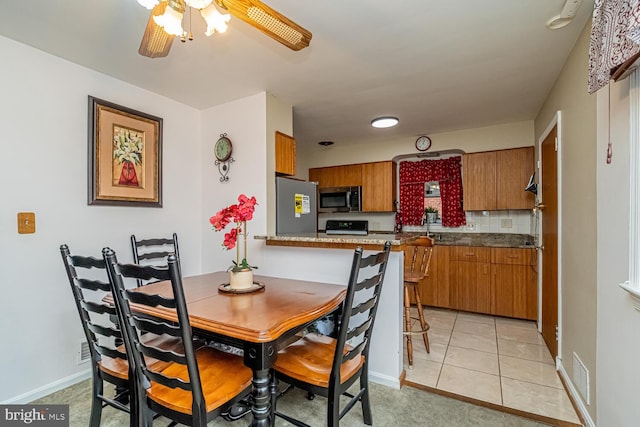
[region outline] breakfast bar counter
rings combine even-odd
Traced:
[[[361,246],[366,254],[382,250],[385,242],[390,241],[392,245],[387,266],[372,336],[370,353],[369,376],[371,381],[397,388],[399,388],[403,377],[402,324],[403,267],[404,263],[403,245],[409,243],[418,237],[422,233],[371,233],[367,235],[328,235],[324,233],[303,234],[272,236],[253,236],[257,240],[264,240],[265,244],[260,252],[262,258],[256,262],[260,274],[291,279],[346,285],[348,281],[355,247]]]
[[[423,234],[416,232],[414,233],[370,233],[366,235],[340,235],[321,233],[291,234],[272,236],[255,236],[254,239],[265,240],[268,246],[285,246],[319,248],[354,249],[360,245],[364,250],[381,250],[383,246],[388,240],[392,243],[391,251],[402,251],[402,245],[409,243]]]

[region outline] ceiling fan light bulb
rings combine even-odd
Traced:
[[[201,14],[207,23],[207,30],[205,33],[206,36],[210,36],[216,32],[223,33],[227,30],[227,23],[230,19],[230,14],[220,14],[213,3],[206,8],[201,10]]]
[[[186,4],[190,7],[194,8],[195,9],[203,9],[207,7],[211,4],[213,0],[185,0]]]
[[[177,36],[181,36],[184,32],[181,24],[183,16],[183,13],[177,11],[171,7],[167,7],[163,15],[153,17],[154,21],[166,31],[169,34]]]
[[[159,5],[159,0],[137,0],[139,4],[146,8],[150,10],[154,8],[158,3]]]

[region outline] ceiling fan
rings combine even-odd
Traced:
[[[310,32],[258,0],[137,0],[140,4],[152,10],[139,49],[139,54],[150,58],[167,57],[175,36],[180,36],[183,42],[187,37],[181,26],[182,16],[188,8],[197,9],[207,23],[208,28],[205,34],[209,36],[216,32],[222,32],[226,30],[230,14],[244,21],[270,37],[293,50],[299,50],[308,46],[312,37]],[[220,14],[219,10],[229,13]],[[187,38],[193,39],[190,33]]]

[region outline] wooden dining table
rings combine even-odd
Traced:
[[[219,289],[221,285],[229,282],[229,274],[224,271],[183,278],[183,286],[191,325],[195,335],[243,349],[244,364],[253,370],[252,401],[252,426],[271,426],[274,415],[271,410],[270,393],[270,374],[279,350],[291,342],[295,335],[314,321],[336,310],[345,298],[347,286],[255,275],[253,281],[265,286],[261,290],[249,293],[229,293]],[[132,309],[154,317],[177,322],[175,311],[160,307],[141,309],[132,303]],[[171,282],[164,281],[143,286],[135,290],[141,292],[172,296]]]

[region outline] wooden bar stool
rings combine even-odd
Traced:
[[[433,239],[425,236],[419,238],[408,245],[404,248],[405,257],[404,280],[404,321],[405,325],[403,333],[407,338],[407,354],[410,368],[413,368],[413,349],[412,336],[421,334],[428,354],[430,350],[428,336],[429,325],[426,320],[424,314],[418,287],[421,280],[428,275],[428,272],[433,249]],[[417,320],[419,320],[420,326],[420,330],[412,330],[411,301],[411,296],[413,296],[417,306],[418,314]]]

